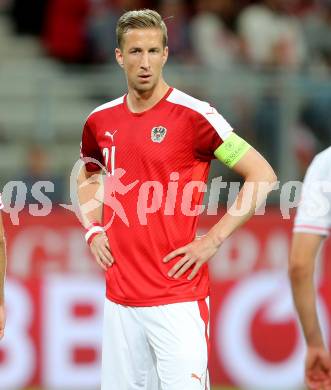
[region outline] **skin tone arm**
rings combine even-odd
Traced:
[[[310,389],[316,389],[331,390],[331,358],[324,344],[318,318],[316,306],[316,296],[313,277],[317,253],[324,237],[320,235],[308,233],[294,233],[291,248],[289,262],[289,273],[294,301],[302,327],[307,346],[306,362],[305,367],[305,380]]]
[[[3,226],[1,210],[0,212],[0,340],[2,339],[4,335],[5,321],[5,306],[4,289],[6,269],[6,244]]]
[[[101,181],[101,176],[100,172],[88,172],[84,166],[81,170],[77,180],[77,190],[81,214],[85,228],[87,228],[93,222],[99,222],[102,227],[102,202],[100,201],[94,205],[93,209],[87,212],[85,211],[83,206],[92,201],[96,203],[98,198],[97,194],[100,190],[103,192]],[[111,251],[106,233],[104,232],[96,235],[93,239],[90,245],[91,251],[97,263],[105,270],[113,264],[114,260],[112,256]]]
[[[264,201],[277,179],[273,170],[266,160],[253,148],[250,148],[242,158],[236,163],[232,169],[243,177],[245,181],[234,203],[226,214],[222,217],[218,223],[214,225],[206,235],[199,239],[194,241],[183,247],[177,249],[166,256],[163,261],[168,262],[174,258],[181,255],[182,257],[170,270],[168,274],[171,277],[178,278],[191,267],[193,267],[188,279],[193,279],[196,275],[203,264],[209,260],[217,251],[223,242],[237,229],[253,215],[255,211]],[[250,191],[252,185],[253,187],[252,197],[249,200],[250,202],[247,208],[244,208],[244,212],[236,215],[230,211],[235,209],[236,204],[240,206],[244,200],[244,196],[245,191]],[[261,182],[271,184],[267,186],[258,186]]]

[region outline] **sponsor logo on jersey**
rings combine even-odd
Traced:
[[[166,136],[167,130],[166,128],[161,126],[156,126],[158,127],[153,127],[151,131],[151,138],[153,142],[160,143],[164,140],[165,136]]]
[[[117,130],[116,130],[111,133],[110,131],[106,131],[105,134],[105,136],[109,137],[113,140],[111,141],[114,141],[114,135],[116,134]]]

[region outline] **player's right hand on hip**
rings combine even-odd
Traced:
[[[306,384],[310,390],[331,390],[331,357],[329,353],[322,347],[308,347],[306,359],[305,370],[305,380]]]
[[[112,255],[108,239],[106,233],[100,233],[95,236],[92,240],[90,244],[90,248],[93,255],[97,263],[106,271],[108,267],[111,267],[114,262],[114,259]]]

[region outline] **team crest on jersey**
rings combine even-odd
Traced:
[[[151,131],[151,138],[153,142],[160,143],[164,140],[165,136],[166,136],[167,130],[166,128],[161,126],[156,126],[158,127],[153,127]]]

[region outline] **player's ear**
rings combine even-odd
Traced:
[[[115,50],[115,54],[116,60],[121,67],[123,68],[124,64],[123,54],[122,53],[121,49],[117,48]]]
[[[166,46],[163,51],[163,64],[164,66],[167,61],[168,57],[168,55],[169,51],[168,46]]]

